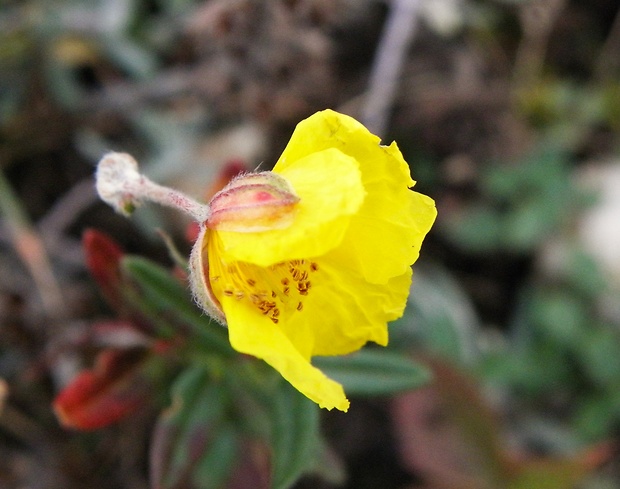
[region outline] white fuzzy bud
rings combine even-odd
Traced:
[[[128,215],[137,207],[142,204],[143,200],[140,195],[136,195],[136,189],[141,187],[140,183],[143,178],[138,171],[138,165],[135,159],[128,154],[112,152],[105,155],[98,164],[96,175],[96,188],[99,195],[105,202],[124,215]]]

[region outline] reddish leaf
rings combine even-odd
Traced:
[[[66,387],[62,390],[53,403],[55,413],[63,426],[81,430],[95,430],[109,425],[125,417],[143,405],[148,398],[149,384],[141,368],[148,357],[148,350],[135,348],[126,350],[104,350],[98,356],[93,370],[83,371]]]
[[[241,444],[240,454],[238,458],[238,463],[233,471],[232,477],[228,484],[228,489],[268,489],[270,486],[270,469],[269,448],[263,443],[257,440],[252,440],[244,438]]]
[[[119,308],[122,302],[121,295],[119,290],[122,281],[120,267],[120,262],[124,254],[120,246],[108,236],[98,231],[90,229],[85,231],[82,239],[86,260],[86,264],[91,274],[101,289],[106,299],[112,307]]]
[[[128,324],[138,332],[152,337],[155,333],[152,322],[147,319],[138,305],[134,302],[135,286],[123,274],[121,263],[126,255],[120,246],[112,239],[103,233],[96,230],[91,229],[84,232],[82,240],[86,259],[86,264],[91,274],[99,286],[102,293],[107,302],[116,312],[119,317],[128,319]]]
[[[444,363],[435,360],[427,362],[433,373],[434,383],[426,388],[416,390],[394,398],[392,409],[403,462],[411,471],[424,477],[435,487],[458,489],[482,488],[493,485],[501,478],[503,470],[497,420],[483,400],[470,378]]]
[[[488,488],[517,489],[569,489],[612,456],[610,447],[604,444],[586,448],[581,455],[565,456],[535,457],[528,453],[517,455],[509,450],[501,435],[502,427],[498,419],[489,407],[472,379],[461,371],[445,362],[427,359],[428,366],[432,368],[434,381],[431,386],[396,397],[392,403],[392,414],[395,422],[399,448],[404,465],[414,473],[422,476],[432,489],[484,489]]]
[[[614,456],[615,447],[610,443],[602,443],[588,447],[580,453],[567,457],[525,458],[508,454],[506,462],[509,484],[506,486],[510,489],[528,489],[534,487],[538,489],[565,489],[572,488],[589,474],[610,460]]]

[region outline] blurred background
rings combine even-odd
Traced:
[[[0,0],[0,488],[148,488],[148,447],[156,412],[167,405],[164,396],[147,404],[130,418],[91,434],[61,429],[50,406],[57,392],[92,361],[89,323],[111,316],[86,268],[80,236],[90,227],[109,234],[126,250],[170,266],[172,262],[157,228],[164,228],[184,254],[190,250],[186,222],[176,214],[152,206],[127,221],[97,199],[92,181],[96,162],[108,150],[131,152],[151,179],[205,199],[237,168],[270,169],[299,120],[328,107],[357,117],[387,143],[395,139],[411,167],[416,189],[435,198],[439,216],[415,267],[412,293],[405,316],[391,326],[391,347],[427,363],[436,375],[430,387],[391,398],[354,399],[349,414],[323,413],[323,428],[343,475],[331,481],[309,476],[297,484],[299,488],[600,489],[620,488],[620,50],[620,6],[612,0]]]

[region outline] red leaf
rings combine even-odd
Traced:
[[[119,307],[122,302],[119,289],[122,281],[120,267],[120,262],[124,254],[122,248],[108,236],[98,231],[90,229],[85,231],[82,239],[86,260],[86,264],[91,274],[101,289],[106,299],[114,307]]]
[[[433,385],[395,397],[392,401],[391,406],[399,452],[403,463],[408,470],[420,477],[433,489],[473,489],[497,487],[512,489],[539,488],[565,489],[573,486],[584,477],[610,458],[612,452],[609,443],[586,447],[581,454],[571,455],[538,456],[528,453],[516,453],[510,450],[501,433],[505,430],[499,419],[491,409],[474,380],[462,370],[441,360],[426,358],[426,363],[433,371]]]
[[[97,230],[89,229],[84,232],[82,240],[86,259],[86,264],[91,274],[97,283],[104,297],[108,303],[115,311],[119,317],[128,319],[135,330],[150,336],[154,334],[153,327],[136,306],[127,297],[133,287],[131,283],[123,276],[121,264],[125,254],[121,247],[111,238]]]
[[[142,373],[141,367],[148,355],[148,350],[140,349],[130,349],[126,350],[104,350],[98,356],[93,370],[83,371],[66,387],[62,390],[53,403],[55,413],[63,426],[81,430],[95,430],[109,425],[125,417],[143,405],[148,397],[149,383]]]
[[[485,487],[503,475],[503,458],[499,423],[495,415],[484,401],[473,379],[449,364],[435,359],[425,358],[427,365],[432,369],[434,382],[427,387],[395,397],[392,402],[392,412],[395,423],[400,453],[407,468],[433,482],[436,487],[463,488]]]
[[[238,458],[239,462],[234,469],[231,479],[228,483],[228,489],[269,489],[270,483],[269,447],[260,441],[244,438],[241,445],[241,452]]]

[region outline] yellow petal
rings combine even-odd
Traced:
[[[222,305],[227,314],[230,342],[234,349],[240,352],[252,355],[264,360],[275,369],[298,390],[321,407],[329,409],[336,408],[342,411],[348,411],[349,403],[341,385],[323,374],[320,370],[311,365],[310,361],[299,352],[279,327],[265,317],[257,317],[250,307],[240,307],[235,298],[225,297]]]
[[[387,344],[387,323],[401,316],[404,309],[411,281],[411,271],[408,267],[405,273],[391,279],[385,284],[374,284],[367,282],[359,272],[339,266],[338,253],[330,253],[314,259],[294,260],[267,267],[261,267],[248,263],[223,261],[217,233],[212,233],[209,239],[210,282],[217,300],[223,305],[226,297],[236,299],[227,303],[231,309],[223,308],[229,324],[233,309],[246,308],[246,320],[254,322],[270,321],[278,327],[304,358],[308,359],[315,355],[329,355],[346,354],[357,350],[370,340],[383,346]]]
[[[366,280],[375,283],[386,283],[390,278],[404,274],[409,266],[417,259],[422,241],[435,219],[436,211],[433,199],[407,189],[416,183],[411,179],[408,167],[395,143],[381,147],[379,138],[371,133],[361,124],[350,117],[326,109],[299,123],[273,172],[283,173],[297,165],[296,161],[315,151],[333,147],[358,161],[364,187],[367,194],[362,206],[351,221],[342,245],[340,259],[343,266],[360,270]]]
[[[425,195],[406,189],[393,188],[385,191],[370,187],[364,205],[351,221],[339,250],[339,258],[341,265],[357,269],[367,281],[378,284],[387,283],[392,277],[402,275],[417,260],[423,240],[430,229],[437,214],[434,201]]]
[[[368,283],[359,273],[351,273],[339,266],[338,262],[328,255],[317,262],[321,268],[313,277],[313,286],[304,303],[304,314],[293,317],[291,321],[283,323],[287,330],[311,328],[314,336],[312,355],[342,355],[357,351],[369,341],[385,346],[388,342],[388,334],[387,323],[402,316],[411,283],[411,269],[381,285]]]
[[[296,257],[319,256],[339,245],[343,238],[351,217],[361,206],[365,196],[358,164],[354,159],[334,149],[329,149],[307,155],[293,166],[279,173],[282,177],[286,178],[299,198],[296,208],[293,222],[286,228],[253,233],[243,233],[219,231],[224,253],[229,260],[237,260],[266,266]]]
[[[288,144],[273,169],[275,173],[280,173],[301,159],[311,154],[331,148],[350,156],[360,163],[362,172],[372,172],[375,165],[373,157],[377,155],[379,150],[395,158],[391,165],[390,171],[398,178],[401,184],[407,187],[413,186],[415,182],[411,179],[408,166],[394,145],[388,147],[380,146],[380,138],[372,134],[360,123],[351,117],[331,110],[325,110],[316,113],[298,124]],[[371,173],[366,177],[372,177]]]

